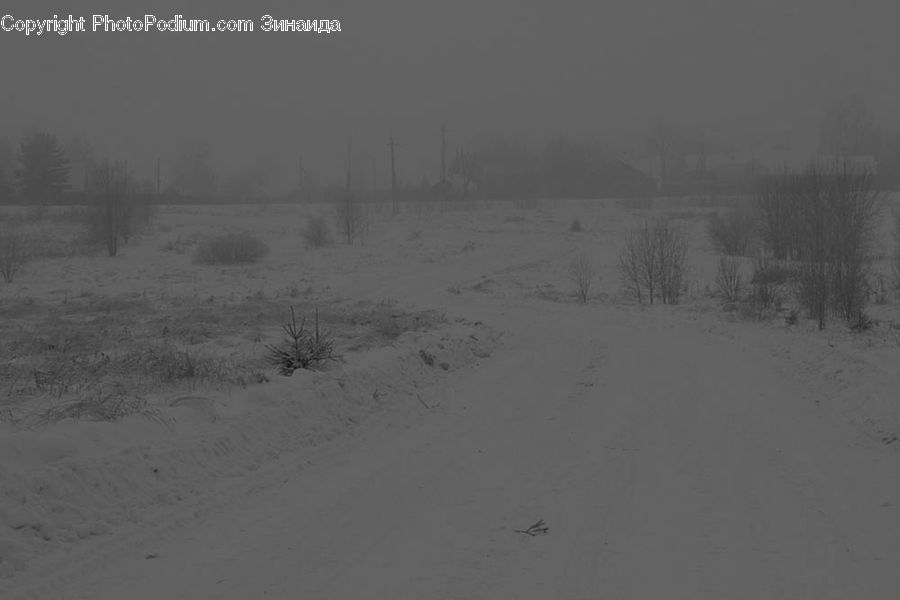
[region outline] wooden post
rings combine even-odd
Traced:
[[[388,145],[390,151],[391,173],[391,196],[392,212],[394,215],[399,214],[399,206],[396,191],[397,183],[396,179],[395,158],[395,151],[394,151],[396,143],[391,132]]]

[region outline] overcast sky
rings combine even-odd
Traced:
[[[21,1],[5,2],[0,11],[21,18],[45,18],[55,14],[130,16],[253,19],[259,29],[260,17],[339,19],[341,33],[91,33],[29,37],[0,31],[3,72],[1,129],[14,140],[29,126],[55,131],[63,140],[76,132],[96,140],[106,153],[125,156],[150,170],[155,155],[166,156],[183,137],[205,135],[223,163],[275,161],[290,169],[300,154],[325,177],[338,172],[346,136],[352,134],[356,148],[368,148],[386,168],[386,139],[391,129],[401,142],[401,168],[408,179],[435,172],[439,126],[446,123],[452,146],[492,133],[516,132],[534,139],[557,133],[607,140],[644,132],[650,120],[661,115],[685,128],[743,142],[789,135],[796,144],[807,143],[824,106],[851,93],[862,94],[882,120],[896,124],[900,101],[900,10],[890,1],[780,0],[568,0],[344,1],[255,3],[227,1],[129,2],[62,0],[55,4]]]

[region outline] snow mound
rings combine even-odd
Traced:
[[[422,410],[414,399],[418,390],[490,355],[499,338],[483,324],[452,323],[432,331],[403,333],[391,346],[356,352],[324,371],[297,371],[290,377],[274,377],[270,383],[228,393],[207,393],[171,398],[162,409],[164,424],[134,415],[117,422],[64,421],[41,430],[15,431],[10,425],[0,430],[0,596],[5,597],[4,584],[33,573],[60,573],[78,569],[79,561],[102,560],[103,554],[114,554],[141,535],[159,534],[203,514],[246,491],[249,477],[260,488],[282,482],[289,474],[280,458],[288,455],[297,469],[293,454],[346,434],[369,416],[391,410]],[[432,365],[422,360],[422,353],[435,358]]]

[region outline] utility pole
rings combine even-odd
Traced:
[[[348,136],[347,141],[347,162],[346,185],[346,190],[349,194],[351,186],[351,169],[352,165],[351,160],[351,136]]]
[[[156,181],[156,194],[158,197],[161,193],[161,164],[159,156],[156,161],[155,175]]]
[[[441,137],[441,154],[440,177],[440,183],[443,184],[446,180],[446,128],[443,124],[440,129]]]
[[[391,196],[392,214],[396,215],[399,214],[399,206],[396,191],[397,186],[395,162],[395,149],[396,143],[391,131],[389,139],[388,147],[390,151],[391,175]]]
[[[706,132],[704,129],[701,134],[698,162],[697,168],[700,172],[705,174],[707,170],[707,153]]]
[[[298,200],[303,201],[305,198],[305,174],[302,157],[300,157],[298,161]]]

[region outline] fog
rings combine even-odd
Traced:
[[[896,34],[897,8],[887,1],[839,2],[832,0],[684,0],[630,0],[599,2],[504,0],[439,2],[349,0],[298,4],[290,2],[184,2],[131,3],[128,10],[113,2],[5,3],[2,11],[22,20],[107,13],[116,18],[154,14],[162,18],[253,19],[258,29],[252,33],[85,33],[33,36],[0,31],[5,80],[0,92],[0,134],[14,141],[28,128],[49,130],[64,140],[76,134],[92,139],[102,154],[127,158],[138,172],[151,172],[157,156],[166,159],[184,138],[201,137],[211,142],[218,167],[265,163],[286,178],[300,159],[323,180],[341,177],[347,136],[373,157],[386,182],[388,136],[392,131],[400,143],[398,162],[403,177],[435,176],[440,126],[446,124],[451,148],[497,133],[537,140],[557,133],[625,148],[641,139],[653,119],[664,118],[684,130],[741,146],[786,138],[797,147],[813,144],[818,121],[825,106],[851,93],[862,95],[880,120],[896,124],[900,95],[900,46]],[[260,18],[267,13],[279,18],[339,19],[342,31],[328,34],[259,31]]]

